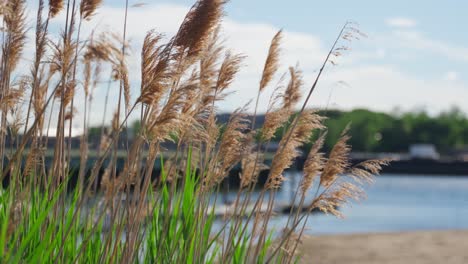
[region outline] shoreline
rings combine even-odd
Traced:
[[[305,236],[298,248],[302,258],[300,263],[329,264],[339,263],[356,264],[386,263],[399,264],[407,263],[422,264],[436,264],[440,263],[459,264],[468,263],[468,230],[450,230],[448,231],[414,231],[408,232],[353,234],[333,235]]]

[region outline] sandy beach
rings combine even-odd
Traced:
[[[468,231],[425,231],[421,232],[370,234],[337,235],[323,236],[309,236],[304,239],[300,249],[303,256],[301,263],[328,264],[342,263],[351,264],[377,264],[401,264],[405,263],[418,264],[447,264],[463,264],[468,263]]]

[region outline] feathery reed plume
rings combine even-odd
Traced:
[[[201,90],[207,91],[205,92],[210,94],[214,91],[211,91],[215,85],[215,81],[217,70],[218,60],[222,53],[224,48],[223,43],[220,39],[220,27],[216,27],[210,35],[209,39],[201,52],[200,60],[199,65],[199,75]]]
[[[91,35],[91,40],[87,43],[84,55],[83,54],[84,59],[95,61],[103,61],[108,62],[114,65],[118,64],[121,54],[121,50],[116,45],[121,44],[121,40],[113,34],[111,39],[105,34],[100,34],[96,39]]]
[[[27,157],[25,163],[23,174],[24,175],[27,177],[33,175],[34,171],[34,166],[40,162],[41,158],[41,157],[44,153],[39,148],[35,147],[29,152]]]
[[[266,186],[267,189],[275,189],[279,188],[285,179],[283,175],[284,170],[290,167],[294,159],[300,155],[300,152],[298,148],[308,141],[314,130],[323,128],[322,121],[324,119],[313,111],[305,111],[298,121],[297,126],[289,128],[285,136],[281,140],[279,150],[274,156]]]
[[[238,54],[233,55],[231,52],[227,51],[221,64],[218,70],[214,68],[216,60],[222,48],[215,48],[214,52],[208,52],[210,59],[209,61],[202,59],[202,61],[200,69],[201,101],[197,110],[198,114],[206,114],[215,110],[213,108],[216,101],[220,101],[224,99],[226,95],[225,91],[232,83],[236,75],[240,69],[245,56]]]
[[[158,107],[153,108],[148,121],[147,127],[150,141],[153,142],[162,142],[166,140],[174,141],[174,136],[178,136],[183,127],[191,123],[191,120],[186,116],[181,113],[181,109],[184,105],[187,98],[187,92],[193,88],[192,86],[185,86],[187,87],[182,87],[176,90],[171,94],[163,108],[159,111]]]
[[[10,110],[20,103],[30,82],[28,78],[24,77],[17,83],[13,85],[7,92],[8,93],[2,97],[4,98],[0,98],[0,105],[6,109]]]
[[[223,13],[223,5],[228,1],[222,0],[199,0],[191,9],[185,18],[181,25],[174,41],[175,46],[180,47],[183,51],[187,51],[189,56],[197,55],[203,48],[210,34],[218,25]]]
[[[165,49],[165,46],[159,44],[162,38],[162,34],[158,34],[153,31],[147,33],[144,41],[141,56],[141,94],[138,101],[148,105],[152,105],[157,104],[169,87],[168,80],[170,76],[168,73],[168,69],[170,62],[168,59],[168,49]]]
[[[47,32],[49,19],[48,17],[44,23],[43,20],[44,0],[39,0],[36,23],[35,46],[35,55],[33,64],[31,70],[32,79],[31,92],[31,97],[29,103],[26,119],[25,129],[24,134],[28,126],[29,118],[32,106],[35,110],[36,118],[43,119],[43,117],[38,115],[37,107],[43,103],[44,99],[44,92],[40,91],[42,87],[41,83],[44,77],[44,68],[41,64],[41,61],[45,55],[47,42]],[[41,121],[39,127],[42,128],[42,123]],[[35,102],[38,100],[40,102]]]
[[[347,134],[349,128],[349,124],[341,134],[341,137],[332,149],[322,172],[320,180],[320,186],[328,187],[334,183],[339,174],[343,174],[349,166],[349,155],[351,148],[347,143],[350,138]]]
[[[49,11],[50,15],[52,18],[56,16],[63,8],[63,0],[49,0]]]
[[[220,141],[218,154],[217,155],[217,160],[214,160],[215,164],[213,167],[215,168],[214,175],[212,175],[207,179],[208,186],[212,186],[221,182],[227,175],[230,169],[240,161],[247,147],[247,135],[244,131],[248,128],[249,122],[244,112],[245,106],[244,108],[236,110],[231,116],[229,121],[223,134]]]
[[[112,132],[115,132],[119,130],[120,125],[118,121],[119,117],[118,119],[119,114],[118,111],[114,111],[113,117],[112,119],[111,126]]]
[[[204,125],[207,136],[207,139],[205,143],[206,145],[206,153],[211,153],[211,152],[215,147],[220,133],[220,129],[216,123],[216,117],[214,113],[209,115],[205,120],[204,118]]]
[[[279,108],[281,109],[271,111],[267,113],[266,112],[264,124],[262,130],[262,140],[267,141],[273,138],[277,130],[281,127],[288,121],[291,114],[290,110],[286,108]]]
[[[177,86],[182,87],[191,87],[191,89],[187,89],[186,94],[187,92],[186,97],[187,99],[181,109],[181,113],[188,115],[193,117],[196,113],[196,109],[200,102],[201,94],[203,92],[199,84],[199,77],[198,72],[194,69],[190,75],[185,79],[180,81],[182,82]]]
[[[371,183],[373,180],[374,175],[378,175],[380,171],[381,171],[383,166],[386,166],[390,164],[391,159],[382,159],[380,160],[370,160],[364,161],[350,168],[348,172],[351,177],[355,180],[360,183],[365,182]]]
[[[82,18],[86,20],[90,20],[93,15],[94,15],[97,8],[102,4],[102,0],[82,0],[80,6],[80,14]]]
[[[121,64],[119,73],[119,77],[122,81],[123,91],[124,95],[125,107],[127,113],[128,109],[129,111],[131,98],[130,89],[130,84],[128,76],[128,68],[126,63],[124,59],[122,59],[122,63]]]
[[[310,151],[304,165],[303,171],[304,177],[302,183],[300,187],[303,195],[311,188],[311,187],[315,178],[318,174],[323,168],[325,161],[324,154],[319,152],[324,144],[325,138],[327,133],[323,133],[315,142]]]
[[[199,64],[198,89],[196,99],[198,102],[194,109],[194,115],[198,123],[206,125],[208,125],[205,119],[210,117],[215,111],[215,102],[221,97],[218,93],[217,80],[220,74],[224,74],[218,69],[218,59],[223,55],[221,55],[224,49],[223,44],[219,37],[220,27],[217,27],[211,34],[211,36],[201,53],[199,57]]]
[[[239,71],[243,60],[245,56],[239,54],[233,55],[229,52],[227,52],[219,70],[219,73],[215,88],[217,93],[223,92],[226,88],[230,86],[233,81],[235,76]]]
[[[314,209],[318,209],[324,213],[331,214],[339,218],[343,218],[342,212],[340,212],[339,208],[351,200],[355,200],[357,201],[364,197],[365,197],[362,188],[352,183],[346,182],[336,183],[330,187],[312,202],[308,210]]]
[[[35,92],[33,102],[33,107],[35,115],[35,118],[40,120],[38,126],[39,130],[41,130],[43,126],[44,117],[41,113],[44,107],[46,100],[47,92],[52,74],[49,72],[47,76],[43,82],[39,84],[36,91]],[[42,79],[42,77],[41,76],[38,80]]]
[[[7,11],[6,4],[7,6],[7,1],[5,0],[0,0],[0,16],[3,16]],[[4,27],[0,26],[0,30],[3,30],[3,28]]]
[[[53,55],[51,64],[51,72],[54,73],[58,72],[62,74],[64,79],[60,87],[56,92],[55,96],[63,101],[63,105],[65,109],[71,101],[71,100],[74,95],[76,85],[76,81],[74,81],[68,78],[67,77],[71,69],[73,59],[75,52],[75,48],[78,43],[71,41],[63,41],[63,43],[56,44],[52,43]],[[63,35],[63,39],[67,36]]]
[[[239,176],[241,180],[241,189],[249,186],[252,184],[257,182],[258,176],[261,171],[268,169],[268,166],[262,163],[263,157],[263,153],[250,152],[242,158],[241,163],[242,171]]]
[[[106,150],[109,146],[111,142],[111,138],[110,137],[109,132],[105,133],[103,133],[100,140],[99,145],[99,152],[101,153]]]
[[[83,84],[83,89],[85,93],[85,101],[88,97],[90,88],[91,78],[91,69],[92,65],[91,64],[91,60],[89,59],[85,56],[83,60],[84,67],[83,70],[84,81]]]
[[[14,136],[18,135],[19,130],[21,125],[23,125],[22,114],[21,108],[24,101],[24,97],[26,89],[30,84],[30,80],[26,77],[22,77],[18,82],[13,84],[12,88],[8,89],[6,96],[0,101],[0,105],[6,108],[10,113],[12,117],[11,121],[10,121],[8,126],[10,130]]]
[[[303,84],[303,79],[302,72],[299,68],[297,64],[296,67],[290,67],[289,70],[290,76],[290,80],[287,87],[285,92],[283,106],[286,108],[290,109],[294,107],[294,105],[298,103],[298,102],[301,98],[301,92],[300,90]]]
[[[3,52],[3,59],[6,64],[6,68],[11,72],[15,69],[21,56],[24,46],[26,39],[26,27],[25,0],[13,0],[7,2],[7,11],[4,15],[3,19],[7,35],[5,39],[5,45]]]
[[[283,89],[282,84],[285,75],[282,76],[277,87],[274,92],[271,99],[268,107],[268,111],[265,115],[265,120],[262,129],[262,141],[268,141],[272,139],[278,129],[283,126],[288,122],[290,118],[293,113],[293,107],[296,102],[300,99],[300,95],[296,95],[299,91],[301,84],[302,86],[302,81],[299,69],[290,68],[290,79],[285,91],[283,92],[279,92],[280,89]],[[283,103],[278,109],[279,100],[283,99]]]
[[[265,88],[273,78],[274,75],[277,71],[279,67],[280,44],[282,37],[282,30],[281,30],[276,33],[276,34],[272,39],[267,58],[265,63],[263,72],[260,84],[259,91],[263,91]]]
[[[25,0],[13,0],[11,1],[7,1],[4,11],[3,18],[3,31],[2,35],[3,39],[1,54],[0,81],[0,100],[4,100],[5,98],[10,96],[10,80],[12,72],[14,71],[20,59],[20,57],[24,47],[26,36],[25,23],[26,19],[25,10]],[[3,170],[5,149],[5,144],[8,109],[6,104],[0,104],[0,170]]]
[[[283,83],[285,75],[282,76],[270,99],[267,112],[265,115],[265,120],[262,128],[261,135],[263,141],[268,141],[272,139],[278,129],[286,124],[292,114],[293,113],[291,109],[283,106],[278,106],[280,100],[284,98],[284,94],[282,90],[283,88]]]

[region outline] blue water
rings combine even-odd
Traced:
[[[345,215],[345,219],[340,219],[327,215],[315,214],[310,217],[307,223],[306,232],[310,234],[333,234],[379,232],[395,232],[404,231],[427,230],[468,229],[468,177],[438,176],[383,175],[378,176],[374,184],[364,188],[369,198],[360,202],[341,208],[341,212]],[[278,227],[284,226],[287,216],[278,216],[271,223]],[[290,189],[287,184],[280,194],[281,199],[288,200]]]

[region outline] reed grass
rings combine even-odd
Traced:
[[[156,31],[147,32],[141,52],[141,85],[139,94],[131,98],[127,55],[126,29],[128,6],[126,2],[123,32],[84,36],[81,31],[86,22],[97,17],[101,0],[39,1],[35,27],[35,40],[26,39],[26,0],[0,2],[0,15],[3,22],[0,73],[0,158],[1,180],[9,183],[0,187],[0,261],[7,263],[240,263],[293,262],[297,257],[296,249],[311,212],[317,209],[341,217],[338,207],[362,196],[361,184],[370,181],[388,161],[380,160],[364,162],[354,167],[350,165],[347,129],[328,156],[320,151],[326,135],[322,117],[306,107],[326,65],[332,64],[345,48],[339,44],[362,35],[351,22],[345,24],[324,60],[304,103],[300,105],[303,74],[298,66],[291,67],[280,79],[271,100],[264,125],[258,129],[255,123],[259,99],[277,77],[280,63],[282,31],[278,32],[272,39],[260,80],[253,117],[248,115],[248,104],[235,111],[226,125],[216,121],[217,104],[227,98],[231,85],[242,66],[244,55],[231,53],[220,40],[220,29],[226,0],[199,0],[191,8],[176,34],[167,41]],[[88,130],[94,89],[98,88],[103,69],[111,69],[108,89],[114,84],[119,85],[119,98],[109,129],[101,132],[101,144],[94,151],[97,155],[89,171],[86,166],[89,160]],[[294,198],[297,207],[292,207],[285,230],[273,230],[268,226],[275,209],[275,195],[286,179],[285,172],[301,153],[301,147],[310,140],[313,133],[321,133],[307,157],[301,182]],[[215,219],[222,187],[232,169],[239,164],[242,168],[236,199],[222,219]],[[72,184],[71,143],[71,127],[77,111],[84,116],[80,153],[80,165],[77,185]],[[131,143],[126,137],[124,168],[117,170],[117,157],[123,155],[118,145],[129,118],[139,117],[141,128]],[[35,48],[35,55],[31,63],[31,72],[14,79],[23,50],[31,43]],[[270,143],[278,129],[286,131],[269,167],[264,164],[263,146]],[[48,25],[62,11],[66,18],[59,39],[48,31]],[[47,149],[49,132],[54,106],[58,108],[56,128],[56,144],[53,150]],[[268,180],[257,198],[252,198],[261,172],[269,168]],[[161,144],[170,141],[177,145],[176,151],[166,152]],[[83,110],[73,103],[77,95],[85,98]],[[51,166],[46,165],[46,153],[54,153]],[[160,175],[153,178],[153,170],[158,163],[161,167]],[[7,135],[12,138],[12,146],[6,146]],[[316,196],[307,198],[314,187]],[[105,97],[106,111],[109,98]],[[287,85],[281,85],[288,78]]]

